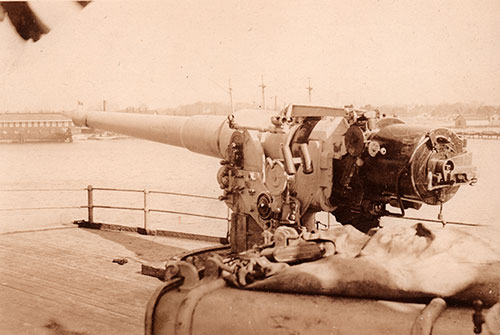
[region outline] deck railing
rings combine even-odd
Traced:
[[[95,223],[94,209],[104,209],[134,211],[143,211],[143,217],[142,227],[135,227],[137,231],[149,233],[150,229],[150,213],[154,212],[203,218],[208,219],[226,221],[226,232],[229,232],[230,218],[230,212],[228,208],[226,217],[183,211],[170,210],[159,208],[151,208],[150,203],[150,195],[155,194],[166,195],[196,199],[201,199],[217,201],[219,204],[219,199],[215,197],[175,192],[144,189],[135,189],[96,187],[90,185],[85,188],[63,188],[41,189],[0,189],[0,192],[78,192],[87,191],[87,204],[78,206],[48,206],[0,208],[0,212],[4,211],[41,210],[83,209],[87,209],[87,220],[74,221],[87,224],[85,226],[95,227],[104,225],[108,228],[118,227],[119,230],[126,229],[121,224]],[[136,193],[143,193],[143,199],[141,207],[95,204],[94,195],[96,191]],[[201,234],[194,234],[179,232],[171,232],[173,236],[211,241],[223,242],[224,239],[209,236]],[[154,233],[159,232],[169,236],[168,231],[164,230],[155,230]]]
[[[93,212],[95,208],[128,210],[137,211],[143,211],[144,214],[143,219],[143,228],[148,230],[149,217],[149,213],[154,212],[189,216],[228,221],[230,220],[230,214],[228,209],[228,215],[225,217],[208,215],[189,212],[150,208],[149,203],[149,194],[156,194],[171,195],[176,196],[220,201],[215,197],[182,193],[175,192],[161,191],[145,189],[120,189],[114,188],[94,187],[90,185],[86,188],[88,195],[88,205],[83,207],[88,208],[88,223],[94,223],[94,214]],[[144,197],[143,206],[139,207],[114,206],[106,205],[96,205],[93,200],[94,191],[128,192],[135,193],[143,193]]]
[[[24,210],[45,210],[68,209],[80,209],[88,207],[86,206],[78,206],[52,206],[30,207],[18,207],[0,208],[0,212],[6,212]],[[51,188],[49,189],[0,189],[0,192],[14,192],[18,193],[23,192],[80,192],[86,189],[78,188]]]

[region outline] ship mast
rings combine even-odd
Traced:
[[[311,86],[310,77],[308,77],[308,87],[305,88],[308,90],[309,102],[311,102],[311,92],[313,88]]]
[[[262,91],[262,109],[265,109],[265,89],[266,85],[264,85],[263,76],[262,74],[261,79],[261,85],[258,86],[261,87]]]
[[[229,79],[229,86],[228,91],[230,99],[231,114],[233,114],[234,113],[233,102],[232,94],[231,79]]]

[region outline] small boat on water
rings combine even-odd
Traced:
[[[115,140],[119,139],[128,138],[125,136],[109,132],[104,132],[102,133],[97,133],[91,134],[86,138],[89,140]]]

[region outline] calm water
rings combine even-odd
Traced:
[[[87,194],[83,189],[89,185],[96,187],[103,187],[159,190],[204,195],[216,197],[221,193],[215,178],[215,174],[219,167],[219,160],[213,158],[191,153],[187,150],[151,142],[134,139],[86,141],[70,143],[14,144],[0,146],[1,159],[0,176],[0,189],[44,189],[49,188],[82,189],[78,191],[40,192],[0,192],[0,208],[6,208],[60,206],[78,206],[87,204]],[[0,211],[3,230],[11,230],[5,226],[20,226],[47,225],[86,218],[86,210],[25,210],[21,211]],[[158,195],[150,195],[151,207],[225,217],[228,214],[224,204],[215,200],[204,200]],[[152,214],[151,218],[154,225],[169,223],[169,229],[177,229],[196,231],[200,222],[210,224],[202,228],[210,234],[225,235],[227,223],[221,221],[205,220],[184,216],[161,214]],[[95,204],[143,207],[143,193],[124,193],[96,191],[94,196]],[[143,212],[96,209],[95,216],[96,221],[137,225],[142,223]]]
[[[145,188],[212,196],[218,197],[221,193],[215,178],[220,160],[192,153],[184,149],[136,139],[102,141],[84,141],[72,143],[14,144],[0,145],[0,189],[42,189],[47,188],[82,189],[90,184],[96,187]],[[479,167],[479,181],[474,187],[462,187],[454,198],[445,205],[445,219],[450,220],[489,224],[500,226],[498,216],[500,204],[500,140],[468,140],[468,149],[473,152],[474,163]],[[86,204],[86,191],[74,191],[46,192],[10,192],[0,191],[0,209],[17,207],[78,206]],[[14,225],[18,227],[28,227],[68,222],[87,217],[84,209],[70,210],[40,210],[0,211],[0,231],[12,230]],[[176,215],[152,214],[153,227],[193,231],[201,231],[216,235],[225,235],[226,223],[222,221],[204,220]],[[151,197],[151,208],[161,208],[180,211],[187,211],[224,217],[227,213],[224,204],[217,201],[195,200],[156,195]],[[141,207],[144,195],[106,192],[96,192],[95,204],[116,204]],[[142,213],[111,210],[96,210],[96,220],[100,221],[136,225],[142,222]],[[436,218],[439,209],[435,207],[425,207],[419,211],[407,213],[412,216]]]

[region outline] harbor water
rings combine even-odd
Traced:
[[[66,143],[5,144],[0,146],[0,232],[69,223],[74,220],[87,219],[87,209],[36,209],[44,207],[62,207],[83,206],[87,204],[86,186],[168,191],[218,197],[222,193],[216,181],[216,174],[220,166],[219,160],[190,152],[184,149],[147,141],[129,138],[119,140],[81,141]],[[479,171],[479,178],[475,186],[463,186],[453,199],[444,205],[444,216],[446,220],[500,226],[498,215],[500,211],[500,140],[468,140],[468,148],[473,154],[473,160]],[[222,220],[204,219],[182,215],[151,213],[151,228],[167,229],[220,236],[225,236],[228,223]],[[227,217],[226,205],[220,201],[160,195],[150,195],[150,208],[158,208],[176,211],[182,211],[221,217]],[[94,203],[104,205],[143,207],[143,193],[130,193],[95,191]],[[142,226],[143,212],[105,209],[95,209],[95,221],[137,226]],[[407,211],[408,216],[436,219],[439,211],[438,207],[424,206],[420,211]],[[58,189],[61,191],[23,191],[22,190]],[[19,210],[13,208],[32,208]]]
[[[221,193],[216,180],[215,175],[219,167],[219,160],[213,158],[191,153],[184,149],[136,139],[121,139],[119,140],[90,140],[71,143],[9,144],[0,145],[1,158],[0,171],[0,200],[1,232],[60,224],[87,218],[87,209],[36,209],[44,207],[60,207],[83,206],[87,205],[87,186],[127,189],[145,189],[202,195],[217,198]],[[200,230],[209,235],[226,236],[227,222],[223,220],[214,220],[188,216],[150,213],[151,229],[169,229],[194,233]],[[222,217],[227,217],[227,210],[225,204],[217,200],[209,200],[154,194],[149,194],[149,208],[162,209]],[[127,207],[143,207],[144,193],[133,193],[94,191],[94,204]],[[133,226],[142,226],[143,212],[107,209],[95,209],[95,222],[116,223]],[[8,210],[13,208],[33,208],[26,210]],[[56,189],[61,191],[30,191]]]

